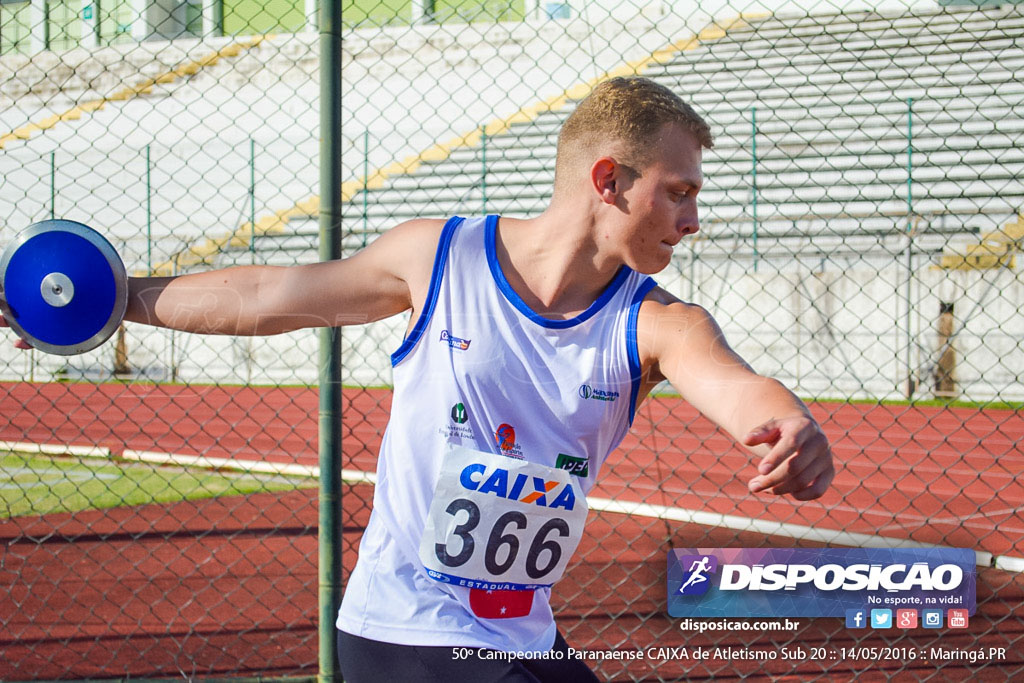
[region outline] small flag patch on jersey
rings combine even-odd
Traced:
[[[478,617],[488,619],[513,618],[526,616],[530,613],[533,601],[534,591],[530,590],[498,590],[470,589],[470,606],[474,614]]]

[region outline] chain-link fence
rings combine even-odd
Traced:
[[[316,340],[312,333],[260,339],[185,335],[128,323],[104,346],[81,356],[64,357],[14,349],[10,333],[0,352],[0,622],[0,680],[316,675],[317,667],[317,437]],[[130,275],[170,275],[235,264],[317,261],[318,34],[303,31],[304,8],[278,3],[223,4],[212,23],[198,3],[89,3],[44,1],[0,6],[0,214],[3,245],[32,222],[55,217],[80,221],[101,231],[118,250]]]
[[[777,377],[807,401],[832,442],[840,472],[825,498],[805,503],[750,494],[751,457],[664,385],[647,399],[590,497],[591,521],[567,577],[553,589],[556,618],[569,643],[582,651],[642,651],[642,657],[588,661],[603,680],[649,680],[748,676],[1010,680],[1024,676],[1022,471],[1024,291],[1019,250],[1024,236],[1024,13],[1014,6],[878,3],[493,2],[342,0],[342,225],[345,256],[407,218],[470,215],[534,216],[550,199],[558,127],[596,83],[612,75],[642,74],[677,91],[711,123],[716,145],[704,154],[701,232],[680,244],[659,285],[712,311],[733,346],[760,372]],[[197,337],[129,325],[109,345],[71,360],[0,348],[3,395],[4,483],[0,679],[314,674],[316,672],[315,496],[317,343],[312,331],[261,339]],[[290,264],[317,260],[318,60],[313,5],[257,3],[102,6],[38,2],[0,5],[3,242],[32,221],[57,215],[101,227],[135,273],[173,274],[235,264]],[[970,548],[978,554],[978,611],[965,631],[851,631],[835,619],[804,620],[797,631],[688,633],[666,614],[665,557],[670,548],[821,546],[926,545]],[[407,315],[343,331],[343,564],[350,572],[373,500],[373,472],[391,401],[391,362],[409,323]],[[674,659],[672,647],[722,648],[708,660]],[[782,647],[807,650],[803,658],[779,658]],[[933,650],[984,653],[943,659]],[[68,445],[102,449],[96,459]]]

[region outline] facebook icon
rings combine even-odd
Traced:
[[[866,611],[863,609],[848,609],[846,612],[846,627],[859,629],[866,628]]]

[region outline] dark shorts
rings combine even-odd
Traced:
[[[551,652],[562,652],[562,658],[538,659],[488,659],[487,654],[494,652],[477,648],[465,648],[398,645],[371,640],[338,631],[338,656],[342,675],[346,683],[433,683],[577,683],[597,683],[598,679],[582,659],[568,659],[566,642],[558,632]],[[464,651],[469,657],[459,658],[454,655],[455,650]]]

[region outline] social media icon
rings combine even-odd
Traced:
[[[896,611],[896,622],[898,628],[909,629],[917,628],[918,617],[916,609],[901,609]]]
[[[867,617],[866,610],[860,609],[848,609],[846,612],[846,627],[859,629],[867,627]]]
[[[892,628],[892,611],[888,609],[871,609],[871,623],[874,628],[879,629]]]
[[[922,611],[922,623],[925,628],[941,628],[943,621],[943,613],[941,609],[926,609]]]
[[[964,609],[951,609],[947,611],[948,623],[948,627],[962,629],[968,627],[968,610]]]

